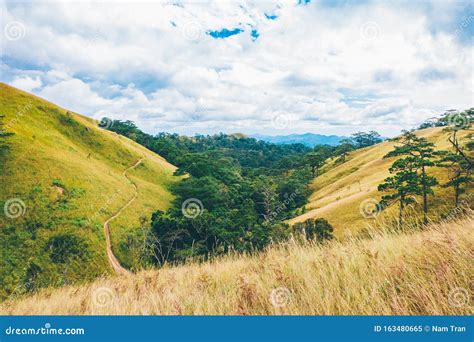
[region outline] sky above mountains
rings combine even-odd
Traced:
[[[345,135],[361,130],[376,130],[385,136],[392,136],[448,109],[463,109],[473,106],[473,55],[474,9],[468,2],[456,1],[330,1],[243,1],[75,2],[2,2],[1,80],[72,110],[97,118],[130,119],[148,133],[167,131],[183,134],[229,132],[255,133],[277,135],[306,132]]]

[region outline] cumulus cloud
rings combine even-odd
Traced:
[[[16,77],[10,82],[12,86],[13,86],[26,91],[31,92],[36,89],[41,87],[42,86],[42,82],[40,78],[38,77],[33,78],[28,76],[24,76],[22,77]]]
[[[99,108],[103,108],[109,105],[113,101],[104,99],[93,92],[88,84],[78,79],[66,79],[44,87],[37,93],[42,97],[48,99],[61,106],[74,108],[78,112],[90,113]]]
[[[472,41],[463,38],[472,27],[470,7],[459,3],[355,2],[310,2],[304,5],[289,1],[255,1],[108,3],[81,2],[77,3],[40,2],[33,5],[21,2],[1,2],[5,22],[21,22],[25,30],[23,37],[14,41],[2,36],[3,55],[2,80],[22,89],[33,92],[65,107],[93,117],[107,113],[114,118],[134,120],[143,129],[152,133],[165,130],[188,134],[217,132],[274,133],[274,116],[287,116],[290,123],[277,133],[304,132],[348,134],[361,129],[375,129],[386,135],[393,135],[426,119],[421,113],[441,113],[446,109],[472,107]]]

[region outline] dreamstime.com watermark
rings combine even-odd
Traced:
[[[108,209],[112,204],[118,198],[121,193],[121,191],[119,188],[112,196],[108,197],[108,198],[104,204],[88,219],[88,225],[91,226],[99,216],[101,214],[107,211]]]
[[[470,300],[470,294],[468,290],[464,288],[460,287],[455,288],[451,289],[448,295],[448,301],[449,305],[459,308],[463,307],[469,304]]]
[[[472,15],[468,16],[470,17],[465,17],[461,22],[457,28],[454,32],[454,35],[457,36],[461,34],[469,25],[474,19],[474,16]]]
[[[100,308],[107,307],[114,304],[116,300],[116,294],[114,290],[108,287],[98,287],[92,292],[91,296],[92,304],[96,307]]]
[[[275,115],[274,115],[271,122],[272,127],[277,130],[282,130],[291,126],[294,120],[293,116],[289,114],[284,113],[280,113]]]
[[[269,299],[271,303],[274,307],[283,307],[287,305],[291,302],[292,294],[290,290],[288,288],[284,287],[279,287],[274,289],[273,289],[270,294]]]
[[[21,199],[17,198],[14,198],[7,200],[4,205],[4,212],[5,216],[11,219],[15,219],[20,217],[24,215],[26,211],[26,206],[25,204]]]
[[[203,203],[198,199],[196,198],[189,198],[182,203],[182,208],[181,208],[183,216],[187,218],[193,219],[198,217],[199,216],[200,216],[204,209]]]
[[[199,22],[191,20],[192,21],[187,21],[182,28],[181,32],[183,37],[187,40],[191,41],[198,40],[202,38],[204,34],[204,31],[202,26]]]
[[[360,213],[363,217],[367,219],[374,218],[379,214],[381,210],[381,206],[377,200],[372,198],[368,198],[360,203],[359,208]]]
[[[449,126],[455,129],[466,129],[470,127],[472,123],[470,117],[465,113],[459,112],[455,112],[448,115],[448,126]]]
[[[266,215],[264,215],[265,220],[269,222],[271,222],[275,220],[279,215],[279,214],[285,210],[286,210],[287,206],[296,198],[300,191],[296,190],[288,196],[284,201],[279,203],[275,209],[270,214]]]
[[[53,328],[50,323],[45,323],[44,327],[34,328],[29,327],[25,328],[18,328],[10,326],[5,329],[5,334],[8,335],[85,335],[85,328]]]
[[[380,29],[379,25],[375,22],[374,21],[370,21],[361,25],[359,29],[360,36],[365,40],[368,41],[374,41],[379,37],[380,33]]]
[[[24,24],[22,22],[18,21],[11,21],[4,26],[4,34],[5,38],[9,41],[15,41],[20,40],[25,37],[26,33],[26,28]]]
[[[15,116],[8,122],[4,125],[3,130],[3,131],[7,131],[8,130],[18,122],[26,113],[32,109],[33,105],[33,104],[30,100],[29,102],[19,108],[16,112]]]
[[[97,121],[98,127],[103,129],[106,130],[110,130],[114,124],[115,122],[115,115],[109,112],[106,112],[102,110],[100,110],[92,115],[92,118]]]
[[[450,221],[454,219],[458,216],[467,208],[469,208],[470,203],[472,198],[474,195],[474,193],[469,193],[461,202],[456,208],[451,210],[448,215],[447,214],[446,220]]]

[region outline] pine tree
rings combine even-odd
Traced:
[[[428,221],[427,217],[428,213],[428,195],[434,193],[432,187],[439,183],[435,177],[428,175],[427,168],[436,165],[437,159],[443,154],[439,151],[436,151],[434,144],[430,142],[426,139],[418,136],[412,131],[404,131],[403,136],[393,139],[401,145],[394,146],[394,150],[388,153],[384,158],[400,156],[411,156],[414,163],[414,169],[419,175],[423,199],[423,220],[426,225]]]
[[[353,151],[355,148],[350,139],[342,139],[339,144],[336,148],[334,155],[338,157],[337,162],[344,163],[349,152]]]
[[[362,148],[374,145],[375,144],[379,143],[383,140],[378,132],[374,131],[371,131],[367,133],[363,132],[358,132],[351,135],[351,140],[356,144],[357,148]]]
[[[465,190],[465,186],[473,181],[471,175],[474,162],[468,152],[474,149],[474,145],[470,138],[472,134],[467,135],[469,142],[463,146],[459,140],[458,136],[458,132],[462,130],[470,130],[474,116],[474,109],[471,108],[461,113],[451,113],[447,120],[452,124],[443,130],[450,133],[448,140],[452,144],[453,151],[445,151],[441,160],[439,166],[445,167],[449,169],[449,181],[442,186],[447,187],[453,186],[455,194],[455,206],[459,207],[459,197]]]
[[[403,222],[403,212],[405,207],[415,201],[414,196],[422,194],[422,189],[417,172],[418,162],[415,157],[409,156],[395,161],[389,170],[389,171],[395,175],[385,179],[383,183],[378,186],[378,191],[389,192],[391,193],[383,196],[380,204],[382,208],[386,208],[391,204],[395,202],[399,202],[399,225],[402,226]]]
[[[461,194],[465,192],[464,186],[472,182],[472,178],[469,166],[464,158],[460,154],[449,151],[445,153],[445,154],[438,165],[448,168],[449,172],[449,181],[442,186],[445,187],[453,187],[455,195],[455,206],[458,207],[459,205],[459,198]]]
[[[306,160],[309,165],[310,166],[313,178],[318,176],[320,168],[324,165],[326,158],[325,154],[321,152],[311,152],[306,155]]]

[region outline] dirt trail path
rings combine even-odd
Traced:
[[[128,270],[122,267],[120,263],[112,251],[110,234],[109,223],[120,215],[122,211],[128,207],[134,202],[138,195],[138,188],[136,184],[128,177],[127,172],[141,164],[144,159],[143,157],[133,165],[126,169],[123,173],[124,175],[133,186],[134,188],[134,193],[133,197],[112,216],[105,221],[103,226],[106,239],[106,249],[108,258],[111,265],[115,272],[115,273],[123,275],[131,275],[132,273]]]

